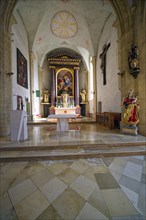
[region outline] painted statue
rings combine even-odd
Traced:
[[[49,103],[49,99],[50,93],[48,89],[46,89],[44,90],[43,99],[44,103]]]
[[[84,89],[82,89],[80,93],[81,103],[87,102],[86,101],[86,90]]]
[[[133,89],[130,89],[127,97],[123,99],[122,104],[123,105],[125,106],[125,109],[122,120],[123,124],[128,125],[134,125],[138,124],[139,120],[138,114],[139,110],[138,97],[134,97],[133,93],[134,93]]]

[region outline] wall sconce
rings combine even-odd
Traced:
[[[36,93],[36,97],[40,97],[40,90],[32,90],[33,95],[35,93]]]
[[[7,72],[5,73],[7,78],[11,77],[14,73],[12,72]]]
[[[117,74],[122,77],[123,76],[125,75],[125,71],[121,71],[123,72],[118,72]]]
[[[6,75],[7,78],[12,76],[14,73],[12,72],[5,72],[7,71],[3,72],[0,71],[0,74],[2,74]]]
[[[14,33],[10,33],[10,39],[13,43],[14,41],[13,36],[14,38]]]

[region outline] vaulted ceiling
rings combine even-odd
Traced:
[[[88,53],[94,57],[97,53],[98,45],[101,34],[108,17],[112,15],[116,18],[115,13],[113,9],[109,0],[40,0],[19,0],[16,5],[14,12],[17,11],[20,15],[26,30],[28,38],[29,46],[29,50],[37,54],[40,61],[48,52],[58,48],[69,48],[77,52]]]

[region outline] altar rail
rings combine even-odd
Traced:
[[[121,114],[122,113],[112,112],[108,112],[98,113],[97,111],[96,118],[97,123],[104,125],[104,126],[110,128],[108,129],[113,129],[120,128]]]

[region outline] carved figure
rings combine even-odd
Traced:
[[[139,63],[139,51],[136,45],[132,44],[131,48],[131,52],[129,52],[128,57],[128,61],[130,73],[135,77],[133,78],[136,78],[138,73],[140,72]]]
[[[133,89],[130,89],[127,97],[123,99],[122,104],[123,105],[125,106],[125,110],[123,115],[122,122],[126,125],[134,125],[138,124],[139,120],[138,116],[139,108],[138,100],[138,96],[136,97],[133,96],[133,91],[134,93]]]
[[[80,93],[81,100],[81,104],[82,103],[86,102],[86,90],[84,89],[82,89]]]
[[[101,56],[99,56],[101,60],[101,64],[100,67],[102,71],[103,75],[103,85],[106,85],[106,55],[107,51],[110,46],[110,42],[109,44],[106,45],[106,43],[103,47],[103,52],[99,55]]]
[[[49,103],[49,99],[50,93],[48,89],[45,89],[44,91],[43,100],[44,98],[44,103]]]

